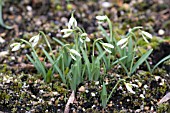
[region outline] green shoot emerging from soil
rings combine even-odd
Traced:
[[[56,38],[52,38],[62,46],[58,53],[54,53],[48,39],[44,33],[41,30],[38,35],[32,37],[29,41],[22,39],[20,39],[21,42],[14,43],[10,45],[12,51],[16,51],[20,49],[23,42],[30,46],[31,50],[32,50],[31,55],[27,55],[27,57],[30,61],[35,67],[38,73],[40,73],[43,77],[45,82],[50,83],[52,80],[54,74],[59,74],[62,82],[67,85],[68,88],[71,88],[72,91],[76,91],[78,85],[84,81],[88,80],[89,81],[99,81],[104,84],[102,86],[101,96],[102,106],[105,108],[109,100],[112,95],[116,90],[117,86],[121,83],[123,83],[129,92],[135,94],[135,91],[132,90],[132,86],[136,87],[136,84],[127,83],[125,79],[120,79],[114,87],[110,94],[108,96],[106,85],[104,81],[104,77],[108,75],[110,70],[114,69],[114,66],[117,65],[121,66],[120,70],[122,75],[126,75],[128,79],[136,72],[138,68],[143,62],[147,63],[150,69],[147,59],[153,50],[151,49],[146,52],[141,54],[137,44],[137,41],[141,36],[148,44],[150,39],[152,39],[152,35],[147,32],[142,30],[142,27],[135,27],[129,30],[129,32],[124,36],[120,36],[118,41],[115,37],[113,30],[112,24],[110,20],[107,16],[95,16],[99,24],[99,28],[103,34],[103,38],[97,38],[93,40],[90,39],[85,31],[77,25],[77,21],[74,16],[73,12],[70,17],[67,28],[61,30],[62,33],[64,33],[63,38],[72,37],[74,44],[66,44],[62,42]],[[44,47],[42,50],[45,56],[44,61],[40,61],[39,57],[36,51],[37,46],[41,37],[45,40],[48,48],[48,52]],[[101,25],[106,22],[109,27],[109,34]],[[169,56],[162,60],[156,65],[154,67],[150,72],[153,72],[156,67],[161,63],[169,58]],[[51,68],[45,66],[46,62],[48,62],[51,64]]]

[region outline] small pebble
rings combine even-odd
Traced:
[[[166,32],[162,29],[161,28],[158,32],[159,35],[164,35],[165,33]]]
[[[7,51],[3,51],[1,52],[0,53],[0,57],[3,57],[8,55],[10,53]]]
[[[94,97],[96,96],[95,93],[92,92],[91,94],[93,98]]]
[[[30,6],[26,6],[26,8],[28,11],[32,11],[32,7]]]
[[[103,2],[102,5],[103,8],[109,8],[113,5],[109,2]]]
[[[143,94],[140,94],[141,99],[142,98],[145,98]]]
[[[144,88],[147,89],[149,87],[146,85],[144,85]]]
[[[0,39],[0,43],[4,43],[5,41],[1,36]]]
[[[83,86],[81,86],[78,90],[78,91],[83,92],[85,91],[85,87]]]
[[[96,80],[95,85],[99,85],[99,81],[97,81]]]
[[[149,106],[145,106],[144,109],[148,111],[149,110]]]

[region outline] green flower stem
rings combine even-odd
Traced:
[[[113,31],[112,24],[109,18],[107,16],[107,21],[109,25],[110,35],[110,42],[112,42]]]
[[[92,53],[93,51],[92,55],[94,56],[94,51],[95,45],[97,42],[98,41],[103,39],[104,38],[100,38],[96,39],[93,43],[93,47],[92,50],[93,48]]]
[[[110,94],[107,99],[106,103],[108,103],[108,102],[111,97],[113,93],[116,89],[118,86],[120,82],[125,82],[125,79],[120,79],[116,84],[112,90]]]

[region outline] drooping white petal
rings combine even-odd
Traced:
[[[96,16],[96,19],[100,21],[103,21],[107,19],[107,16]]]
[[[74,22],[74,27],[77,27],[77,23],[76,18]]]
[[[71,56],[73,60],[77,60],[76,59],[72,53],[70,53],[70,57]]]
[[[83,42],[82,38],[79,38],[80,42],[83,43]]]
[[[86,37],[85,41],[88,42],[90,42],[90,38]]]
[[[127,42],[128,40],[128,38],[124,38],[120,40],[117,42],[117,44],[118,46],[123,44]]]
[[[127,41],[126,43],[121,46],[121,49],[125,48],[128,43]]]
[[[13,49],[10,51],[16,51],[20,49],[21,45],[20,43],[14,43],[9,46]]]
[[[110,50],[104,46],[103,47],[105,50],[106,51],[109,53],[112,53],[111,50]]]
[[[37,42],[38,44],[39,39],[39,35],[35,35],[37,36],[33,36],[29,41],[32,45],[33,47],[36,46]]]
[[[149,42],[143,34],[142,35],[142,36],[145,41],[145,42],[149,43]]]
[[[81,56],[76,50],[72,49],[70,49],[70,53],[71,53],[77,56],[81,57]]]
[[[115,47],[111,44],[107,43],[100,43],[104,46],[109,48],[113,48]]]
[[[140,32],[149,38],[152,39],[152,35],[149,33],[145,31],[142,31]]]
[[[69,37],[72,33],[72,32],[68,33],[67,33],[63,35],[63,38]]]
[[[75,20],[73,16],[69,19],[69,23],[68,24],[71,29],[72,24],[73,26],[74,20]]]
[[[75,28],[73,27],[77,27],[77,23],[76,19],[72,16],[69,20],[68,26],[69,30],[71,27]]]
[[[132,90],[132,84],[128,83],[125,83],[125,85],[128,91],[134,94],[136,93]]]
[[[60,31],[65,33],[68,32],[72,32],[74,30],[70,29],[63,29]]]

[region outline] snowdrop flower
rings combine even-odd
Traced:
[[[16,51],[20,49],[21,45],[20,43],[14,43],[9,46],[13,49],[10,51]]]
[[[60,31],[64,33],[63,39],[64,38],[68,37],[72,34],[73,30],[71,29],[64,29]]]
[[[40,37],[39,34],[37,35],[32,37],[29,41],[32,45],[33,47],[37,45],[38,42]]]
[[[76,50],[72,49],[70,49],[69,51],[70,53],[70,55],[75,61],[76,59],[74,55],[81,57],[81,56]]]
[[[105,15],[103,16],[96,16],[96,19],[100,21],[103,21],[107,19],[107,16]]]
[[[105,15],[103,16],[96,16],[96,20],[97,19],[99,24],[103,22],[107,19],[107,16]]]
[[[125,85],[128,91],[134,94],[136,93],[132,90],[132,86],[137,87],[139,87],[137,85],[128,83],[125,82]]]
[[[90,42],[90,39],[88,38],[87,33],[84,33],[80,35],[80,42],[83,43],[84,41],[89,42]]]
[[[75,18],[74,17],[73,12],[70,19],[69,18],[68,29],[74,28],[73,29],[76,27],[77,27],[77,22]]]
[[[103,47],[107,52],[112,53],[110,49],[109,51],[109,48],[112,49],[115,47],[111,44],[107,43],[101,43]]]
[[[118,47],[119,45],[123,45],[121,47],[122,50],[128,43],[128,38],[124,38],[120,40],[117,42]]]
[[[145,31],[141,31],[143,39],[144,39],[148,44],[149,42],[146,37],[150,38],[151,39],[152,39],[152,35],[149,33]]]

